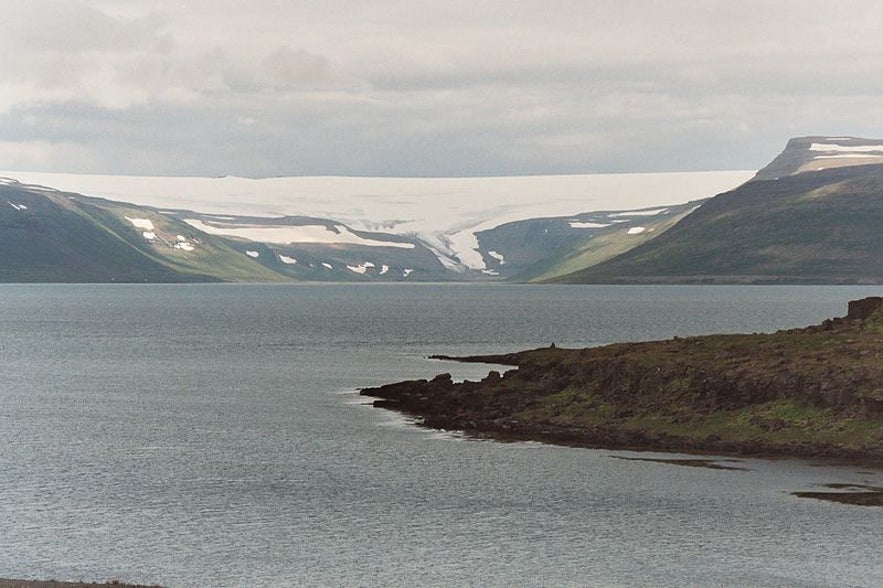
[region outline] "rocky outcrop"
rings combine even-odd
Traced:
[[[864,321],[873,315],[883,304],[883,297],[869,297],[862,299],[848,302],[848,308],[847,319]]]
[[[883,298],[872,298],[851,302],[847,316],[820,325],[770,334],[706,336],[572,350],[551,347],[507,355],[469,357],[462,360],[512,364],[518,367],[501,375],[494,371],[480,382],[454,383],[447,373],[430,380],[411,381],[363,390],[362,394],[379,398],[374,404],[420,417],[427,426],[504,439],[534,439],[573,445],[747,454],[853,457],[883,461],[883,334],[877,325],[883,324]]]

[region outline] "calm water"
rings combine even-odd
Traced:
[[[881,473],[787,461],[742,460],[748,472],[710,470],[614,459],[629,453],[472,441],[412,427],[396,415],[361,404],[354,388],[450,371],[459,377],[481,377],[488,368],[425,360],[428,353],[486,353],[549,345],[576,346],[714,332],[759,331],[810,324],[845,312],[846,300],[879,291],[871,288],[747,287],[532,287],[493,285],[290,285],[286,286],[178,285],[172,286],[0,286],[0,576],[134,580],[176,586],[415,586],[419,585],[532,586],[880,586],[883,581],[883,511],[794,498],[789,493],[827,482],[883,482]]]

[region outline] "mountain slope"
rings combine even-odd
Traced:
[[[178,282],[235,280],[250,281],[281,281],[283,277],[249,261],[221,240],[194,230],[187,225],[138,207],[26,186],[8,181],[0,185],[0,278],[1,282]]]
[[[504,224],[533,219],[566,217],[575,221],[594,211],[625,211],[679,205],[715,194],[748,180],[755,172],[728,171],[720,172],[693,172],[461,178],[368,178],[352,177],[236,178],[170,178],[10,172],[0,173],[25,183],[46,186],[154,210],[161,213],[172,211],[178,220],[202,222],[193,227],[229,239],[231,243],[261,242],[298,263],[272,269],[292,274],[299,279],[379,279],[383,266],[389,267],[383,279],[408,274],[408,279],[493,279],[510,277],[528,266],[526,247],[503,250],[503,241],[485,244],[479,236]],[[582,242],[590,231],[563,223],[567,243]],[[278,266],[265,252],[256,261]],[[512,262],[501,264],[493,252]],[[557,253],[543,244],[540,250]],[[426,252],[437,259],[433,262],[425,257]],[[371,274],[370,262],[378,270]]]
[[[554,275],[565,273],[569,263],[585,263],[586,256],[597,258],[627,250],[666,228],[697,205],[694,203],[635,210],[585,213],[566,217],[526,219],[470,234],[477,244],[470,254],[480,259],[485,269],[464,268],[432,243],[452,236],[437,235],[429,241],[420,236],[354,229],[340,221],[306,216],[251,216],[221,215],[182,209],[161,209],[76,194],[0,178],[0,249],[5,261],[0,264],[0,282],[82,282],[291,281],[428,281],[500,279],[517,275]]]
[[[802,172],[772,180],[757,179],[711,199],[672,228],[654,239],[608,261],[558,279],[570,283],[866,283],[883,283],[883,165],[863,165]]]
[[[512,272],[514,281],[540,281],[568,274],[583,268],[595,265],[631,249],[661,234],[698,206],[702,201],[666,207],[628,211],[606,211],[561,218],[537,219],[508,224],[477,234],[482,247],[506,252],[505,260],[499,255],[499,262]]]

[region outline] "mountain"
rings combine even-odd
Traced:
[[[791,139],[782,153],[760,171],[489,178],[171,178],[1,172],[0,205],[0,281],[120,281],[133,282],[230,281],[406,281],[501,280],[583,283],[883,283],[883,141],[849,137],[810,136]]]
[[[625,250],[662,231],[696,205],[696,200],[749,178],[749,172],[713,172],[493,178],[275,178],[256,180],[241,178],[153,178],[0,172],[0,203],[7,202],[0,213],[0,250],[7,254],[0,266],[0,281],[335,281],[468,280],[561,275],[588,257],[595,261]]]
[[[139,207],[25,185],[4,179],[0,184],[0,257],[0,282],[179,282],[236,280],[251,281],[279,281],[282,277],[258,265],[251,264],[224,240],[194,231],[186,224]]]
[[[878,140],[849,137],[834,137],[810,136],[791,139],[782,153],[756,174],[754,180],[772,180],[809,171],[819,171],[825,169],[883,163],[883,140]]]
[[[493,259],[489,263],[490,271],[499,272],[515,281],[536,281],[558,277],[609,259],[659,235],[701,204],[701,200],[683,204],[626,211],[600,211],[565,217],[532,219],[505,224],[476,234],[481,249]]]
[[[713,197],[661,235],[613,258],[554,280],[569,283],[817,283],[840,284],[883,283],[883,161],[883,142],[854,138],[829,138],[810,137],[791,140],[783,153],[750,181],[732,190]]]

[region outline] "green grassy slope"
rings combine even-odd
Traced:
[[[143,208],[56,192],[32,189],[19,185],[0,185],[0,277],[0,282],[175,282],[244,280],[251,281],[280,281],[284,277],[252,261],[226,244],[224,240],[201,234],[183,223],[173,221]],[[156,239],[148,240],[126,217],[151,219],[155,226]],[[201,243],[191,251],[175,247],[180,233]]]
[[[682,283],[701,282],[724,283],[883,283],[883,165],[872,165],[810,172],[768,181],[752,181],[734,190],[717,196],[658,237],[608,261],[557,279],[569,283]]]
[[[537,282],[549,281],[599,264],[633,249],[657,237],[669,229],[688,214],[692,206],[675,214],[643,219],[640,224],[647,230],[639,234],[628,234],[628,225],[613,231],[605,231],[584,241],[578,246],[561,254],[549,258],[513,278],[514,281]]]

